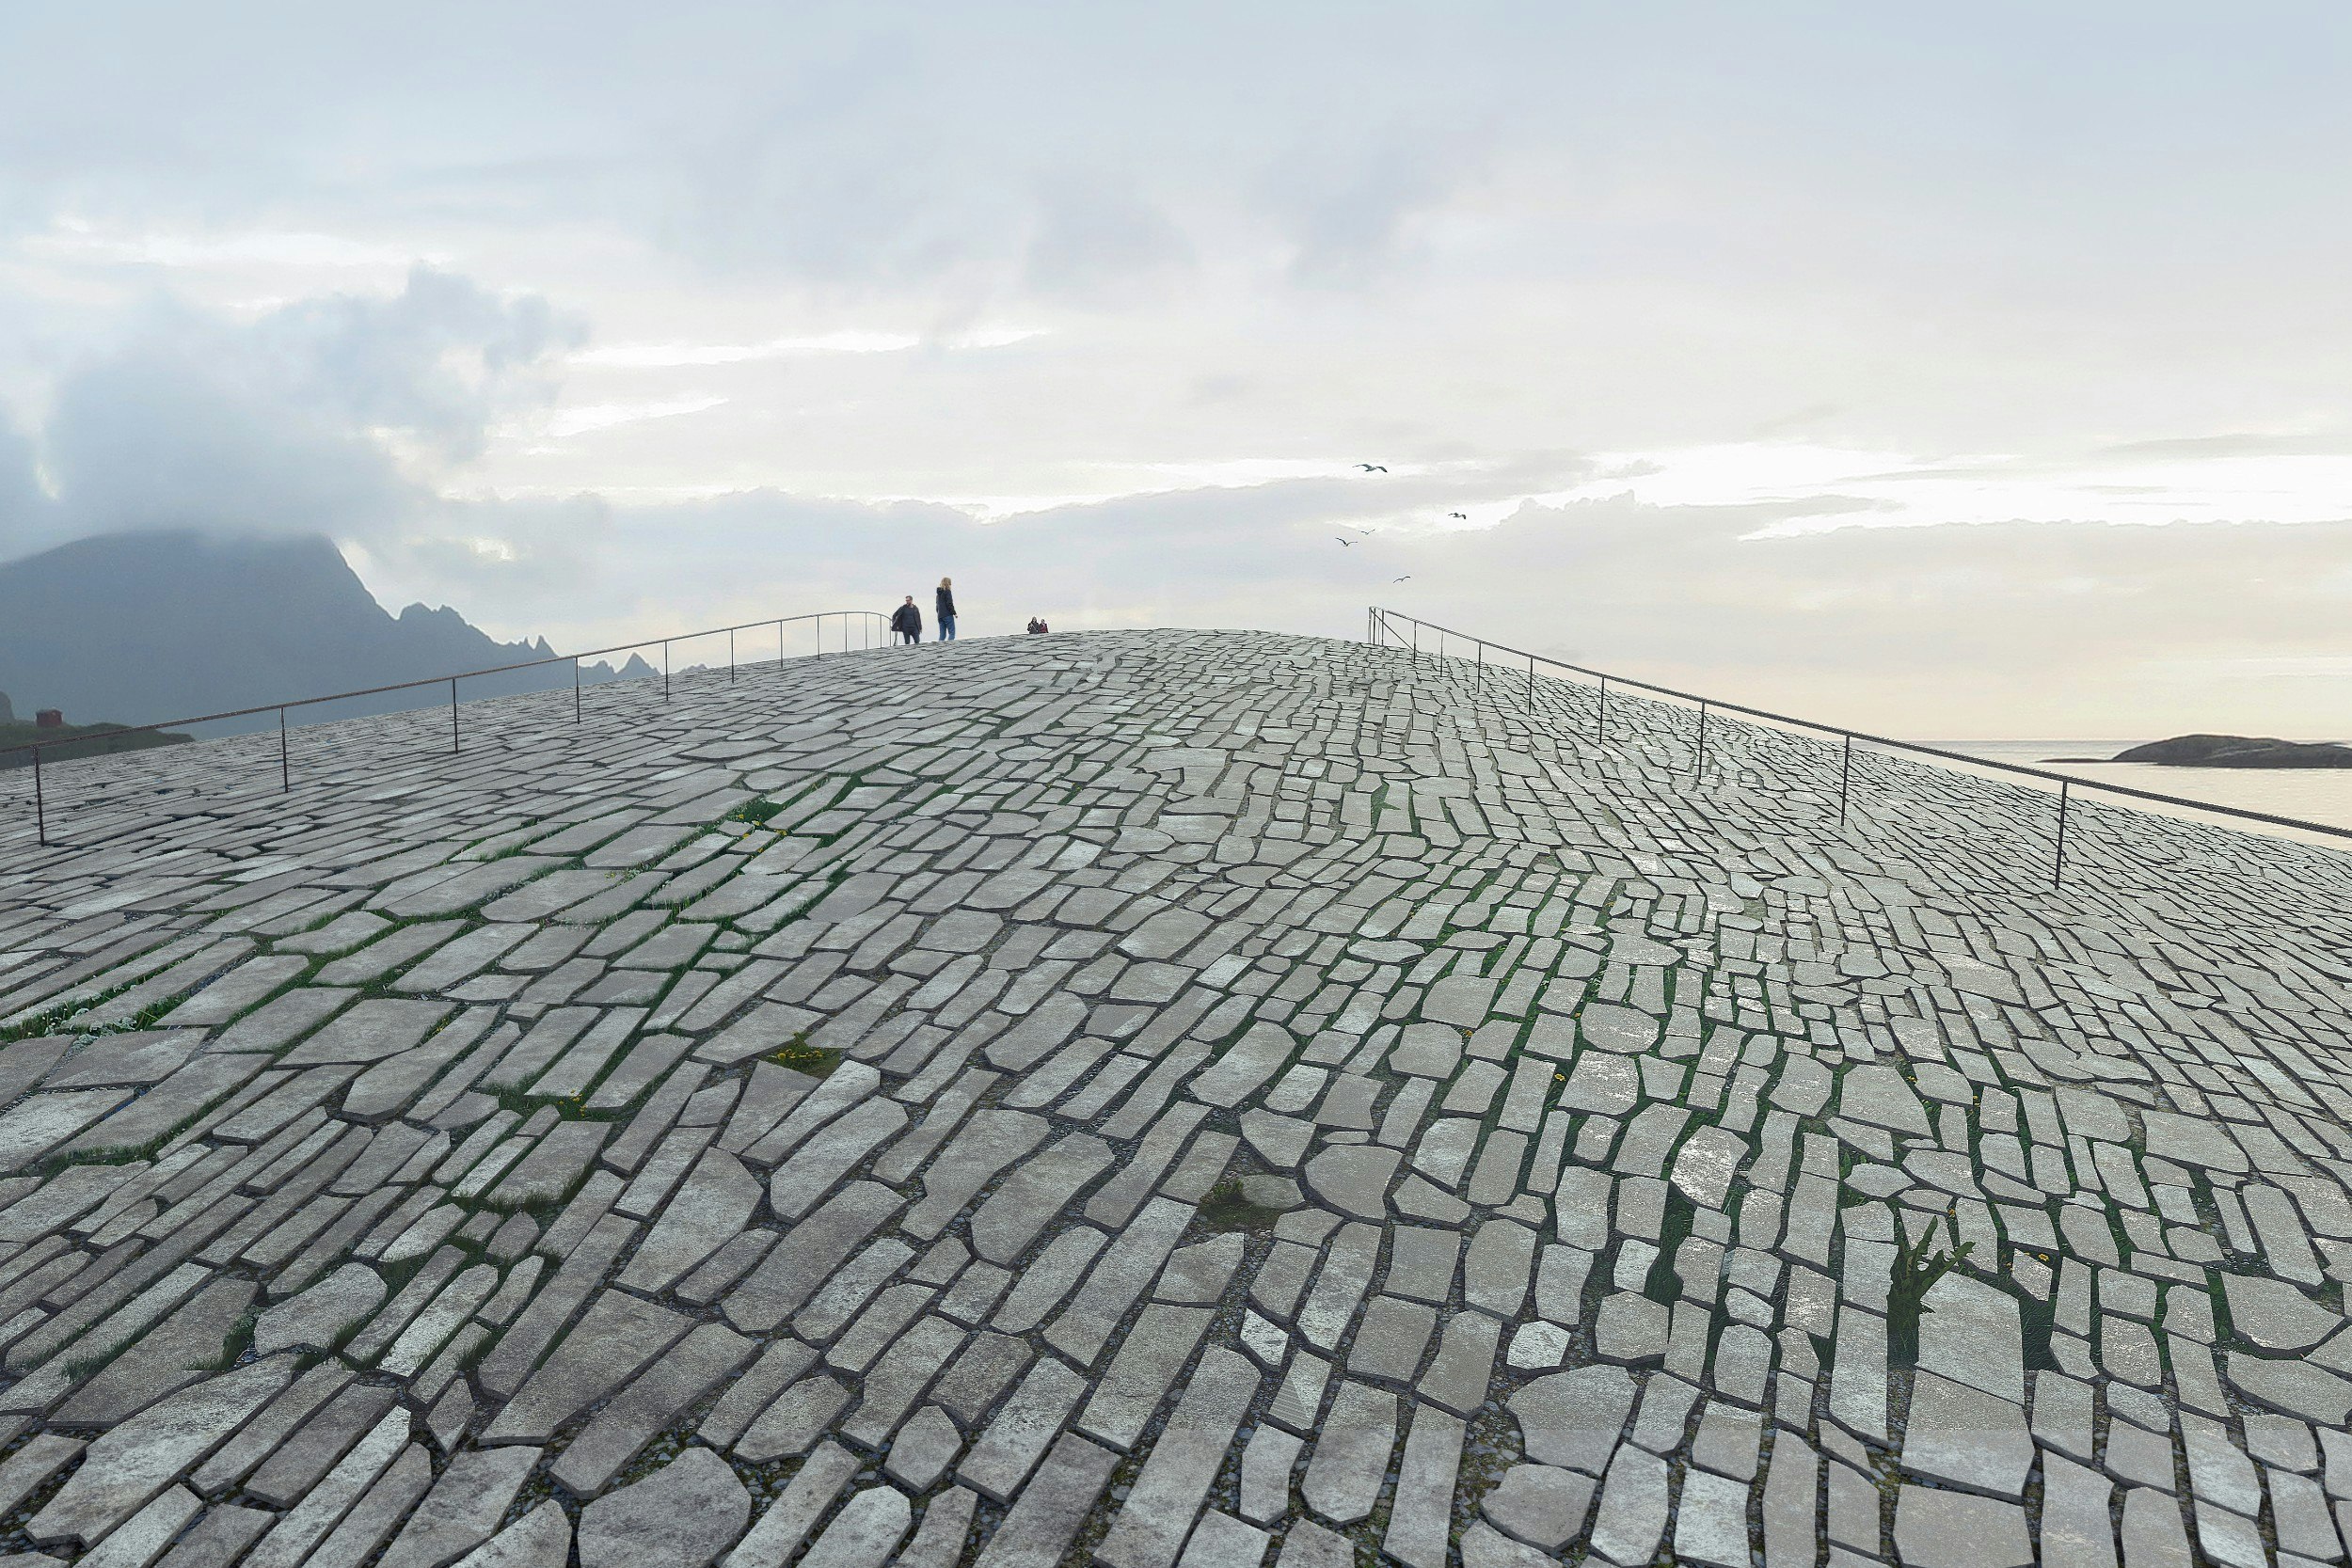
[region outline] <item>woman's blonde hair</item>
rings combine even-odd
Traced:
[[[939,586],[944,589],[951,588],[952,585],[950,578],[943,577]]]

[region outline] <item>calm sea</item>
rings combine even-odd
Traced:
[[[2033,766],[2084,779],[2108,782],[2217,804],[2352,829],[2352,769],[2306,769],[2278,770],[2185,768],[2137,764],[2053,764],[2050,758],[2111,756],[2136,741],[2029,740],[2026,741],[1930,741],[1933,745],[1995,761]],[[2233,825],[2257,832],[2279,832],[2294,837],[2310,837],[2342,849],[2352,846],[2352,841],[2300,834],[2254,823],[2237,822]],[[2171,811],[2153,802],[2122,801],[2152,811]],[[2178,810],[2171,814],[2194,816],[2193,811]]]

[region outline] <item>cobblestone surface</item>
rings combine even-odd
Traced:
[[[628,688],[469,705],[453,754],[444,714],[297,730],[294,791],[279,794],[275,735],[58,768],[45,781],[63,850],[37,847],[10,793],[0,847],[0,1525],[6,1551],[123,1568],[564,1566],[1451,1564],[2340,1562],[2352,1515],[2348,861],[2325,849],[2078,803],[2069,885],[2050,891],[2047,797],[1864,752],[1842,823],[1834,749],[1712,720],[1700,763],[1692,713],[1611,697],[1602,741],[1591,689],[1359,644],[1157,631],[878,651]],[[1919,1302],[1911,1270],[1952,1263]]]

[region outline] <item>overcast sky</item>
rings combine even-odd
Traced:
[[[114,5],[0,9],[0,559],[86,533],[170,525],[332,534],[382,598],[450,603],[490,630],[576,644],[842,604],[886,606],[954,575],[968,633],[1121,625],[1223,625],[1358,635],[1370,601],[1647,677],[1909,736],[2129,738],[2198,727],[2352,737],[2352,12],[2340,5],[1430,4],[1061,5]]]

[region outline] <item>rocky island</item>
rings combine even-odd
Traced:
[[[2173,737],[2131,748],[2110,759],[2116,762],[2147,763],[2167,766],[2254,768],[2352,768],[2352,748],[2334,742],[2294,742],[2274,738],[2199,734]]]

